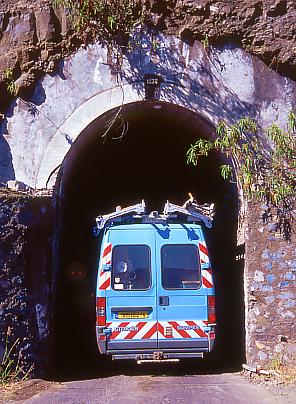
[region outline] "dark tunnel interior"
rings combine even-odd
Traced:
[[[161,211],[166,200],[183,205],[190,191],[201,203],[214,202],[216,211],[213,228],[206,233],[213,268],[216,293],[217,333],[215,349],[208,359],[193,361],[177,371],[198,372],[201,368],[208,372],[216,371],[237,370],[244,359],[244,312],[243,289],[243,262],[235,259],[237,254],[236,237],[238,206],[237,190],[235,184],[225,181],[220,174],[221,156],[213,153],[206,158],[202,158],[197,166],[186,164],[186,150],[199,137],[211,138],[213,131],[212,126],[199,116],[183,108],[171,104],[156,102],[144,102],[125,105],[121,108],[117,120],[112,122],[117,110],[111,111],[99,117],[82,132],[65,158],[57,179],[56,190],[57,247],[55,253],[57,265],[57,288],[54,310],[54,336],[50,374],[53,379],[66,379],[97,376],[120,369],[123,365],[111,364],[99,356],[95,338],[95,292],[97,264],[99,249],[98,241],[92,235],[95,216],[113,211],[117,205],[126,206],[145,200],[149,210]]]

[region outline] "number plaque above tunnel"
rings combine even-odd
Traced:
[[[163,77],[159,75],[153,74],[145,74],[143,78],[145,91],[145,99],[148,100],[159,100],[160,98],[161,83],[165,82],[164,81]]]

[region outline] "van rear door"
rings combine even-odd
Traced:
[[[110,288],[106,292],[106,323],[109,333],[107,340],[107,350],[113,352],[127,350],[150,349],[157,348],[157,322],[156,289],[155,258],[155,236],[152,228],[134,225],[130,229],[126,226],[117,226],[109,230],[109,241],[112,246],[112,259],[111,282]]]
[[[204,330],[207,326],[207,289],[203,287],[201,271],[201,262],[199,244],[204,242],[203,235],[200,226],[196,225],[184,225],[172,224],[167,227],[166,233],[159,231],[156,232],[156,254],[158,254],[156,261],[158,278],[157,289],[158,321],[158,348],[198,348],[201,350],[207,350],[208,346],[208,337]]]

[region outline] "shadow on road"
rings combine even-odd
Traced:
[[[136,361],[113,361],[109,358],[98,355],[90,360],[84,362],[80,362],[71,361],[66,364],[60,364],[49,378],[50,380],[59,381],[63,381],[84,380],[98,378],[104,378],[121,375],[132,376],[139,376],[143,375],[156,376],[179,376],[194,375],[217,374],[228,372],[236,372],[242,369],[236,360],[232,363],[226,359],[218,358],[214,353],[203,359],[189,359],[174,363],[170,362],[150,363],[137,365]]]

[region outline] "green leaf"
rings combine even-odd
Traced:
[[[224,180],[228,179],[232,175],[233,171],[232,167],[229,165],[221,165],[220,169],[221,173],[221,175],[224,179]]]
[[[227,130],[227,129],[226,125],[224,121],[220,121],[217,126],[216,131],[217,134],[220,139],[222,137],[225,136],[225,134]]]
[[[296,115],[294,111],[290,111],[288,114],[288,129],[292,131],[292,132],[296,132]]]
[[[252,119],[245,117],[230,125],[222,121],[216,127],[216,140],[199,139],[191,146],[187,153],[187,162],[197,165],[199,156],[208,156],[209,152],[214,149],[233,159],[236,172],[234,173],[231,165],[225,164],[220,167],[221,175],[224,179],[236,178],[240,183],[246,198],[250,200],[256,198],[284,213],[286,221],[292,216],[292,212],[296,209],[296,157],[296,114],[292,111],[288,114],[287,131],[274,124],[258,133],[257,123]],[[268,142],[263,142],[265,132]]]
[[[116,25],[116,18],[113,16],[108,16],[108,24],[111,30],[113,30]]]

